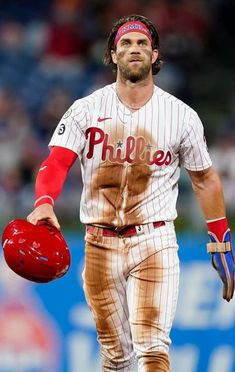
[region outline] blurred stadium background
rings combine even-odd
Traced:
[[[47,144],[60,118],[73,101],[114,80],[112,74],[102,63],[103,52],[106,39],[114,21],[127,14],[138,13],[149,17],[155,24],[159,32],[162,52],[165,62],[160,74],[156,78],[156,84],[191,105],[199,114],[204,125],[208,145],[215,166],[222,177],[230,225],[235,229],[235,53],[234,49],[235,37],[234,26],[235,0],[75,0],[0,0],[0,222],[1,230],[11,218],[24,218],[32,210],[34,199],[34,181],[39,165],[48,153]],[[83,228],[79,221],[79,205],[81,189],[80,167],[77,161],[72,169],[61,196],[58,200],[56,210],[72,252],[72,267],[67,276],[54,283],[40,286],[28,283],[9,272],[2,258],[0,264],[0,372],[100,372],[97,342],[93,323],[83,297],[81,278],[83,259]],[[175,324],[172,333],[173,344],[172,349],[173,372],[235,372],[235,351],[234,347],[235,325],[235,301],[228,304],[221,301],[221,287],[205,253],[206,235],[205,224],[197,205],[186,173],[182,170],[178,208],[179,216],[176,222],[180,246],[181,268],[181,291]]]

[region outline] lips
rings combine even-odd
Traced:
[[[136,65],[137,66],[143,63],[141,62],[143,61],[137,60],[133,60],[129,61],[130,66],[131,65],[135,65],[134,66]]]

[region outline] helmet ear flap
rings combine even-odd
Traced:
[[[61,232],[54,227],[45,224],[36,226],[24,220],[17,219],[10,222],[4,229],[2,237],[2,244],[5,260],[9,267],[17,274],[26,279],[39,283],[45,283],[59,278],[66,274],[70,266],[70,253],[66,242]]]

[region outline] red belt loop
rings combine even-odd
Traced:
[[[109,237],[126,237],[131,236],[138,235],[137,230],[138,230],[138,226],[129,226],[122,228],[124,229],[109,228],[105,228],[99,227],[92,225],[87,225],[86,227],[86,231],[92,235],[95,231],[102,236]],[[154,229],[165,225],[165,221],[157,221],[152,223],[151,223]]]

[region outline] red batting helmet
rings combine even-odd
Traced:
[[[61,277],[66,274],[70,266],[70,252],[65,240],[59,230],[49,224],[34,225],[22,219],[15,219],[6,226],[3,232],[2,239],[2,243],[5,260],[10,268],[16,273],[22,277],[29,280],[40,283],[45,283]]]

